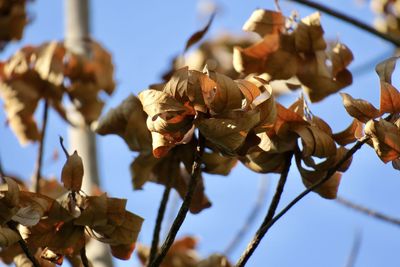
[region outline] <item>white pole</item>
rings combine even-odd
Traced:
[[[82,188],[87,194],[91,194],[93,185],[99,186],[99,177],[97,161],[97,151],[95,134],[85,125],[82,116],[77,112],[72,110],[72,114],[71,119],[77,127],[69,127],[69,134],[70,146],[72,150],[77,150],[83,161],[84,167],[84,175]],[[64,0],[65,6],[65,45],[68,50],[74,53],[90,57],[89,37],[90,35],[89,14],[89,0]],[[87,256],[93,266],[100,267],[108,267],[113,266],[108,246],[95,240],[91,240],[86,247]]]

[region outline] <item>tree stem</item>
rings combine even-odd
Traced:
[[[89,261],[86,254],[86,251],[85,244],[80,251],[80,255],[82,264],[84,267],[90,267]]]
[[[157,253],[158,249],[160,235],[162,224],[166,209],[170,194],[171,188],[171,183],[174,177],[170,177],[165,187],[161,202],[158,210],[155,227],[154,227],[152,243],[149,259],[149,264],[153,261]]]
[[[339,19],[346,22],[375,36],[379,38],[389,42],[398,47],[400,46],[400,39],[396,38],[391,35],[379,31],[367,24],[352,17],[338,11],[325,6],[319,3],[307,0],[288,0],[302,5],[316,9],[322,12]]]
[[[46,98],[44,105],[43,115],[42,119],[42,123],[41,134],[38,146],[38,150],[36,163],[34,179],[34,184],[35,192],[39,193],[40,191],[40,186],[41,172],[43,160],[44,148],[44,141],[46,132],[48,116],[48,111],[49,107],[48,105],[48,101]]]
[[[236,264],[236,267],[244,266],[256,248],[259,242],[262,238],[273,225],[294,206],[298,202],[308,194],[316,189],[330,179],[340,167],[344,163],[370,139],[366,137],[365,138],[357,142],[344,156],[335,166],[328,171],[325,177],[324,177],[308,188],[306,189],[293,200],[274,217],[270,221],[265,220],[258,230],[256,235],[250,243]]]
[[[18,242],[19,245],[28,259],[32,262],[33,266],[34,267],[40,267],[40,265],[36,258],[34,257],[30,251],[28,246],[24,239],[21,238]],[[7,226],[11,229],[20,234],[14,222],[9,221],[8,223],[7,221]]]
[[[197,185],[201,171],[201,166],[202,156],[204,152],[205,146],[205,139],[203,135],[199,132],[199,137],[192,168],[191,176],[185,197],[174,221],[158,256],[148,265],[151,267],[157,267],[161,264],[169,249],[173,243],[178,232],[185,219],[189,209],[195,189]]]
[[[289,152],[287,156],[286,162],[283,170],[280,177],[277,187],[269,208],[267,213],[260,227],[257,231],[251,242],[250,242],[245,251],[240,258],[236,266],[244,266],[256,249],[264,236],[267,232],[262,231],[262,226],[266,224],[271,221],[275,213],[285,186],[290,168],[293,155],[293,152]]]
[[[369,208],[356,204],[346,199],[341,197],[337,197],[336,201],[341,204],[347,207],[377,219],[393,224],[397,226],[400,226],[400,219],[389,216],[378,211],[373,210]]]

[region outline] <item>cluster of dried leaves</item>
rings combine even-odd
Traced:
[[[37,124],[34,118],[34,114],[40,100],[44,99],[67,121],[66,111],[62,102],[63,96],[67,95],[75,107],[82,115],[86,123],[90,123],[98,118],[104,105],[98,94],[103,91],[110,95],[113,91],[115,86],[113,79],[113,67],[110,55],[97,43],[91,42],[92,56],[88,58],[68,52],[61,42],[51,42],[36,47],[30,46],[24,47],[8,60],[0,64],[0,93],[3,98],[9,124],[17,136],[21,144],[38,140],[40,136]]]
[[[328,45],[323,36],[324,32],[320,22],[320,13],[315,13],[297,22],[295,18],[284,18],[283,13],[259,9],[254,12],[245,24],[243,30],[256,33],[263,38],[254,44],[246,48],[235,47],[233,63],[236,70],[249,75],[262,75],[267,81],[286,80],[288,87],[294,89],[301,86],[312,102],[320,101],[329,95],[337,92],[352,83],[352,76],[347,67],[353,59],[352,53],[344,44],[338,43]]]
[[[400,37],[400,1],[394,0],[372,0],[370,4],[372,9],[377,15],[374,22],[375,27],[379,30],[390,34],[396,37]]]
[[[41,193],[32,193],[22,188],[11,178],[5,177],[6,185],[1,188],[0,203],[0,244],[1,249],[0,258],[9,265],[12,261],[18,266],[32,266],[16,243],[24,238],[31,251],[40,259],[44,259],[57,264],[61,264],[65,256],[72,261],[78,258],[88,239],[93,238],[110,245],[111,251],[114,256],[121,259],[129,259],[135,247],[136,240],[142,224],[142,218],[126,210],[126,199],[111,198],[104,194],[96,196],[88,196],[80,191],[83,175],[83,167],[82,160],[75,151],[72,155],[69,155],[61,173],[62,187],[56,180],[50,181],[42,180]],[[18,225],[23,236],[15,229],[9,227]],[[52,264],[43,262],[44,266],[53,266]]]
[[[392,84],[392,75],[394,71],[396,62],[399,58],[389,58],[376,66],[376,71],[380,80],[380,105],[379,109],[375,108],[372,104],[365,100],[352,98],[349,94],[342,94],[344,106],[349,114],[355,118],[356,122],[352,127],[360,127],[364,124],[364,133],[368,140],[368,144],[373,147],[380,159],[386,163],[392,160],[393,168],[400,169],[400,118],[399,114],[400,110],[400,93]],[[389,115],[384,118],[381,117],[386,114]]]
[[[224,256],[217,254],[213,254],[203,259],[199,256],[196,250],[197,243],[197,239],[191,236],[185,236],[175,241],[169,250],[167,254],[160,267],[230,267],[232,266],[229,262]],[[144,267],[146,265],[150,252],[150,248],[146,247],[147,246],[138,245],[137,252],[139,259]]]
[[[20,40],[22,37],[24,28],[28,21],[26,10],[26,6],[27,0],[15,0],[11,1],[7,0],[1,0],[0,3],[0,48],[3,48],[8,42],[16,40]]]
[[[345,45],[337,44],[329,51],[324,51],[327,47],[319,20],[319,15],[315,14],[299,22],[296,28],[289,31],[285,26],[285,19],[281,13],[257,9],[245,25],[245,29],[257,32],[265,38],[247,49],[235,48],[237,58],[242,58],[240,71],[250,75],[245,79],[233,79],[214,70],[212,66],[206,66],[203,71],[192,70],[186,67],[176,70],[165,83],[155,85],[139,94],[139,99],[132,95],[101,119],[96,130],[100,134],[117,134],[123,138],[131,150],[139,152],[131,166],[134,189],[142,188],[146,180],[174,187],[182,197],[186,192],[197,142],[196,129],[206,138],[206,152],[202,159],[203,172],[227,175],[238,159],[253,171],[265,173],[281,173],[290,154],[295,154],[298,168],[307,187],[326,175],[327,171],[337,163],[348,150],[342,146],[356,139],[351,131],[334,134],[328,124],[318,117],[312,115],[302,97],[287,109],[275,101],[269,81],[276,79],[287,79],[295,77],[301,82],[312,101],[318,101],[351,83],[351,74],[346,68],[352,59],[352,55]],[[204,186],[201,178],[191,205],[191,212],[198,212],[211,205],[204,193]],[[317,190],[320,195],[327,198],[335,198],[340,179],[340,172],[332,179]],[[350,160],[338,170],[343,173],[350,165]],[[269,74],[268,80],[259,77],[254,74]],[[331,67],[326,62],[328,57],[331,61]],[[313,157],[321,158],[317,164]]]

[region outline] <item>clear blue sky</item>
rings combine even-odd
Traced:
[[[400,231],[397,227],[364,216],[349,210],[332,201],[325,200],[312,193],[297,205],[270,230],[247,266],[279,266],[336,267],[345,265],[356,231],[362,231],[362,246],[356,266],[399,266]],[[171,57],[182,50],[186,38],[205,23],[197,16],[199,1],[157,1],[153,0],[139,1],[112,1],[98,0],[92,2],[92,35],[110,50],[114,58],[118,86],[115,94],[110,98],[105,110],[115,106],[130,93],[138,93],[152,83],[159,81],[160,74],[167,68]],[[199,250],[202,255],[223,251],[232,237],[241,226],[256,198],[260,177],[239,164],[229,177],[205,176],[206,191],[214,206],[198,215],[188,217],[179,234],[193,234],[200,238]],[[102,183],[111,196],[128,198],[128,208],[146,219],[139,240],[149,245],[162,187],[148,183],[142,191],[133,192],[130,180],[129,165],[134,156],[120,138],[114,136],[98,137]],[[400,218],[399,174],[388,165],[384,165],[370,148],[365,147],[355,156],[351,168],[343,176],[339,194],[354,201]],[[0,56],[4,60],[23,44],[37,44],[51,40],[63,39],[63,1],[37,0],[31,4],[32,23],[26,29],[22,42],[8,47]],[[323,14],[322,21],[326,36],[332,39],[338,38],[352,49],[356,58],[351,67],[355,70],[382,54],[390,55],[391,45]],[[37,147],[33,144],[22,149],[6,125],[4,112],[0,110],[0,156],[6,170],[29,179],[33,169]],[[250,0],[219,0],[223,12],[218,15],[207,37],[215,36],[223,30],[241,33],[241,27],[253,10],[257,8],[272,8],[272,1]],[[377,105],[379,100],[378,80],[372,63],[363,73],[355,75],[353,85],[344,91],[354,96],[367,99]],[[310,105],[312,111],[331,123],[333,130],[343,129],[351,120],[344,110],[339,95],[329,97],[324,103]],[[66,136],[65,126],[56,114],[50,113],[50,127],[46,138],[44,174],[59,176],[63,160],[56,163],[50,162],[51,154],[58,146],[58,135]],[[373,17],[367,5],[357,5],[356,1],[330,0],[329,5],[370,23]],[[279,209],[304,189],[297,171],[292,170]],[[231,258],[235,262],[251,237],[263,216],[260,216]],[[281,5],[287,16],[292,9],[298,9],[302,17],[313,11],[285,1],[281,1]],[[116,261],[117,266],[137,266],[136,255],[130,262]],[[278,178],[271,174],[270,179],[270,199]]]

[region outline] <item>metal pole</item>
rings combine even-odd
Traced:
[[[94,185],[99,186],[100,182],[97,161],[97,151],[95,134],[86,126],[82,117],[77,111],[71,110],[72,115],[71,119],[77,127],[69,127],[69,134],[70,146],[73,150],[77,150],[83,161],[84,167],[84,175],[82,188],[87,194],[91,194]],[[90,57],[90,53],[89,38],[90,34],[89,13],[89,0],[64,0],[65,24],[65,45],[68,50],[74,53]],[[113,266],[108,246],[95,240],[91,240],[86,247],[87,257],[95,267],[108,267]]]

